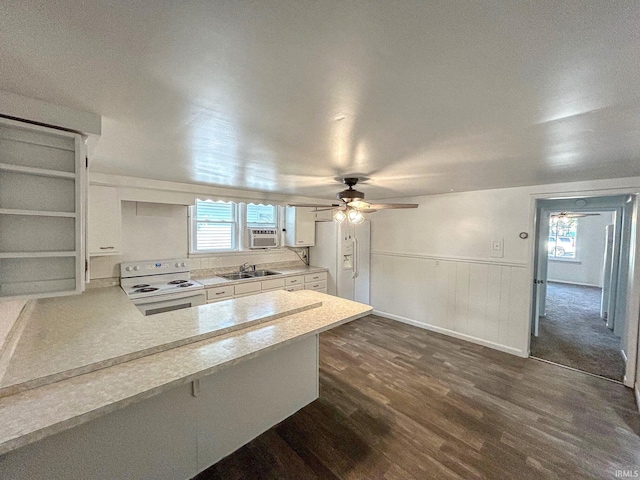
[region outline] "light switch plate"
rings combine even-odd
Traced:
[[[491,247],[491,257],[498,258],[503,258],[504,254],[503,244],[503,240],[502,239],[498,239],[496,240],[492,240]]]

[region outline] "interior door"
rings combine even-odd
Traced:
[[[611,281],[613,257],[614,235],[614,225],[613,224],[605,226],[605,248],[603,270],[603,285],[601,301],[601,317],[607,321],[606,325],[609,329],[613,329],[613,318],[609,319],[608,310],[609,312],[609,299],[611,291]]]
[[[535,266],[534,291],[533,321],[531,326],[532,334],[537,337],[539,334],[539,322],[540,316],[544,316],[546,308],[546,289],[548,260],[549,228],[550,212],[539,208],[537,214],[538,225],[537,226],[537,240],[536,249],[534,257]]]

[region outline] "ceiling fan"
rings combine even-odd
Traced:
[[[551,214],[551,218],[561,219],[565,219],[578,218],[590,216],[598,216],[601,214],[599,213],[586,213],[566,212],[561,212],[557,213]]]
[[[309,207],[316,208],[316,211],[334,210],[333,219],[339,223],[341,223],[346,219],[353,224],[361,223],[364,219],[363,213],[373,213],[378,210],[387,209],[396,209],[417,208],[419,204],[392,204],[374,203],[364,202],[365,194],[353,188],[360,179],[357,177],[346,177],[341,180],[348,188],[338,193],[336,197],[340,202],[329,204],[289,204],[289,206],[296,207]]]

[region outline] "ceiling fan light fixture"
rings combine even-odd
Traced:
[[[364,217],[362,213],[355,209],[350,209],[347,214],[347,216],[349,223],[354,224],[359,224],[363,222],[364,221]]]
[[[347,217],[347,216],[343,210],[337,210],[333,215],[333,220],[339,224],[342,224]]]

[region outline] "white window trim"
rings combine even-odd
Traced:
[[[578,220],[576,231],[575,248],[575,256],[572,258],[568,257],[564,257],[548,256],[548,260],[551,261],[571,263],[581,263],[580,252],[581,235],[582,223]]]
[[[268,204],[276,207],[276,216],[275,227],[278,232],[278,247],[267,249],[249,249],[248,228],[259,228],[261,224],[247,224],[246,219],[246,212],[248,203],[242,202],[231,202],[234,206],[234,212],[235,218],[234,227],[234,248],[230,250],[196,250],[196,234],[195,205],[189,207],[188,211],[189,233],[189,258],[208,257],[215,255],[228,256],[254,254],[280,253],[288,249],[284,245],[283,239],[284,225],[284,207],[278,205]]]
[[[238,203],[234,202],[229,202],[233,204],[234,222],[218,222],[221,223],[229,223],[233,225],[232,232],[232,249],[221,249],[199,250],[196,248],[197,242],[197,224],[195,212],[197,206],[195,205],[190,206],[188,210],[189,234],[189,257],[194,256],[209,256],[217,254],[238,252],[240,249],[240,245],[239,224],[240,224]]]

